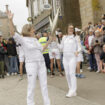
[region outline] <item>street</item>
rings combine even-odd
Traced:
[[[86,78],[82,79],[78,79],[78,96],[76,97],[70,98],[66,98],[65,96],[68,90],[67,83],[65,77],[59,77],[57,72],[56,75],[54,78],[51,78],[48,74],[48,84],[49,94],[51,101],[51,105],[104,105],[105,101],[104,99],[105,97],[105,90],[104,92],[105,86],[105,78],[104,74],[98,74],[93,72],[91,73],[87,70],[86,70],[83,72],[86,76]],[[19,80],[19,76],[13,76],[7,77],[4,79],[0,79],[0,105],[26,105],[26,98],[27,84],[27,80],[26,75],[24,75],[24,79],[20,81]],[[43,100],[41,94],[39,83],[38,79],[37,82],[36,93],[35,95],[36,105],[43,105]]]

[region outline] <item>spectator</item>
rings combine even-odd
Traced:
[[[102,38],[100,34],[100,31],[98,30],[95,31],[95,36],[92,41],[92,46],[94,51],[95,57],[97,64],[97,69],[98,67],[97,73],[101,72],[100,71],[100,55],[102,51]]]
[[[61,56],[60,58],[61,55],[60,54],[59,44],[56,36],[52,39],[54,40],[50,43],[48,49],[49,47],[49,53],[50,59],[51,65],[50,63],[51,72],[51,76],[52,78],[55,74],[53,68],[54,63],[54,59],[56,59],[59,71],[60,71],[60,76],[64,76],[62,72],[60,60]]]
[[[88,52],[89,56],[89,61],[91,69],[90,72],[92,71],[96,71],[97,69],[97,67],[95,57],[92,46],[91,46],[93,38],[94,38],[93,31],[94,30],[89,30],[89,36],[88,40],[89,48]]]
[[[88,30],[91,30],[89,29],[93,30],[94,29],[94,25],[93,27],[92,22],[89,22],[88,25]]]
[[[103,27],[101,21],[100,21],[97,26],[97,29],[95,30],[99,30],[97,31],[102,32]]]
[[[6,53],[6,52],[3,46],[2,41],[2,35],[0,33],[0,78],[4,78],[4,56]]]
[[[43,54],[45,61],[48,72],[52,72],[50,70],[50,63],[49,52],[48,47],[43,53]],[[45,46],[48,41],[48,34],[46,30],[43,32],[43,37],[40,38],[39,41],[43,47],[44,46]]]
[[[10,38],[7,45],[7,51],[9,59],[10,69],[9,74],[16,75],[17,75],[18,71],[18,65],[17,58],[16,45],[13,39],[11,38]]]
[[[83,56],[82,52],[83,51],[79,52],[77,59],[77,63],[76,72],[76,77],[80,78],[84,78],[85,76],[84,75],[80,73],[80,66],[83,61]],[[76,34],[75,36],[77,43],[78,41],[79,47],[83,48],[82,47],[80,37],[81,30],[77,28],[75,28],[75,32]]]
[[[100,60],[101,58],[100,63],[100,68],[103,73],[105,73],[105,43],[103,46],[103,52],[101,53]]]
[[[105,44],[105,27],[103,27],[103,44]]]
[[[57,36],[58,40],[58,42],[60,45],[63,37],[63,35],[61,31],[60,31],[59,31]],[[60,50],[61,58],[61,66],[62,70],[64,70],[63,61],[63,54],[62,50]]]

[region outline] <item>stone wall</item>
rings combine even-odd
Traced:
[[[100,2],[100,4],[102,8],[102,13],[104,13],[105,15],[105,0],[99,0]]]
[[[60,27],[64,33],[66,33],[67,27],[69,23],[71,23],[75,26],[77,27],[81,27],[81,22],[80,9],[79,0],[62,0],[63,10],[63,14],[62,19],[59,19],[59,23],[58,27]]]
[[[102,14],[105,13],[105,0],[79,0],[80,6],[80,11],[82,23],[82,27],[86,27],[88,23],[89,22],[91,21],[93,24],[99,23],[98,22],[101,18]]]
[[[83,28],[87,26],[88,24],[88,22],[92,22],[93,24],[97,23],[100,19],[102,14],[105,13],[105,0],[61,0],[62,6],[62,12],[63,14],[61,18],[60,16],[58,27],[59,27],[64,31],[62,32],[66,32],[67,27],[68,23],[73,23],[73,25],[77,27],[81,27]],[[38,24],[40,22],[45,18],[50,15],[49,14],[49,13],[44,12],[36,18],[34,20],[34,25]],[[49,3],[51,3],[51,0],[49,0]]]
[[[0,16],[0,31],[2,32],[3,36],[3,38],[7,38],[10,37],[8,24],[8,19],[6,17],[2,18]]]
[[[90,21],[94,23],[94,19],[92,5],[92,0],[79,0],[80,6],[80,11],[82,23],[82,27],[87,27],[85,26],[89,23],[87,22],[91,22]]]

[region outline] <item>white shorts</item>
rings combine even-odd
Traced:
[[[19,62],[24,62],[25,61],[24,58],[20,58],[19,56]]]
[[[83,58],[83,54],[80,53],[77,58],[77,62],[83,62],[84,61]]]
[[[19,53],[19,62],[24,62],[25,60],[24,54],[23,53]]]
[[[24,52],[22,48],[23,47],[19,47],[19,62],[24,62],[25,60]]]
[[[50,59],[60,59],[61,58],[60,53],[61,52],[55,52],[55,54],[52,53],[54,52],[49,52],[49,55]]]

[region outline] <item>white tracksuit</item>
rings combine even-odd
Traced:
[[[23,37],[16,33],[15,33],[14,37],[15,41],[21,44],[24,52],[25,59],[26,69],[28,81],[28,85],[27,98],[27,105],[35,105],[34,100],[34,92],[35,88],[36,84],[35,86],[37,75],[38,75],[41,87],[42,94],[44,101],[44,105],[50,105],[50,101],[48,96],[47,81],[47,75],[46,68],[42,52],[43,48],[36,38],[28,37]]]
[[[75,75],[76,70],[77,58],[75,54],[76,51],[80,51],[81,49],[78,44],[74,36],[75,35],[67,35],[69,36],[64,36],[63,38],[60,46],[63,51],[63,62],[66,75],[67,83],[68,83],[69,89],[71,92],[76,92],[77,88],[76,76]]]

